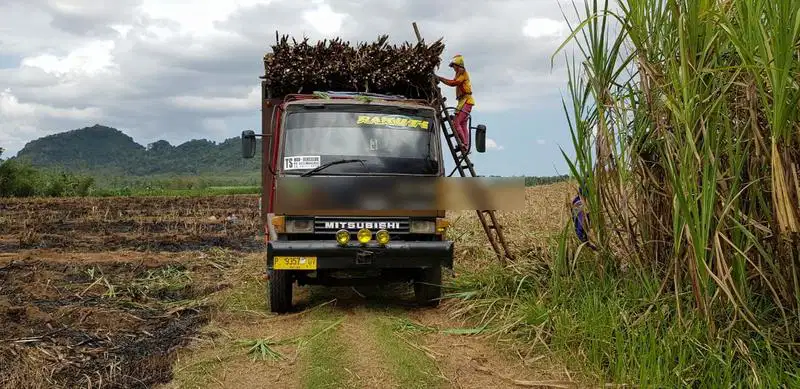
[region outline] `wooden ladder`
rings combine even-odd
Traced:
[[[469,155],[469,150],[464,154],[461,149],[462,142],[455,133],[453,121],[448,114],[448,109],[445,103],[446,99],[442,95],[440,90],[434,78],[432,78],[433,90],[435,94],[432,98],[436,109],[439,122],[456,166],[455,169],[447,176],[452,176],[457,170],[461,177],[478,177],[473,164],[470,160]],[[499,223],[494,210],[477,210],[477,214],[480,222],[492,247],[498,258],[502,262],[509,260],[513,261],[514,258],[509,249],[503,233],[503,228]],[[415,21],[412,24],[417,38],[420,43],[423,41]]]

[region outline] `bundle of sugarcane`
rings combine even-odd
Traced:
[[[311,45],[307,37],[300,42],[286,36],[280,37],[276,35],[276,43],[264,58],[265,73],[263,77],[266,82],[268,92],[273,99],[294,93],[310,93],[314,91],[330,91],[361,92],[398,95],[414,98],[426,99],[433,95],[431,79],[434,70],[440,65],[444,44],[439,40],[429,45],[424,43],[395,45],[387,44],[388,36],[382,35],[374,43],[359,43],[354,46],[338,38],[322,41]]]

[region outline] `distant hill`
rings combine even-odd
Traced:
[[[219,143],[201,139],[192,140],[176,146],[162,140],[143,146],[135,142],[131,137],[116,129],[100,125],[92,126],[43,137],[30,142],[18,153],[16,158],[41,168],[58,168],[73,172],[98,175],[146,176],[164,174],[189,175],[207,174],[250,173],[259,171],[261,159],[257,152],[256,158],[246,160],[241,157],[241,142],[240,137],[231,138]]]

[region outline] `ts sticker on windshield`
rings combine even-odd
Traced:
[[[377,125],[397,127],[418,128],[427,130],[429,127],[429,122],[424,120],[404,118],[405,117],[387,116],[378,116],[360,115],[357,120],[357,124],[364,125]]]
[[[321,156],[293,156],[291,157],[284,157],[284,170],[314,169],[320,166]]]

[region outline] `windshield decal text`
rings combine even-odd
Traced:
[[[402,117],[384,116],[380,116],[358,115],[357,124],[362,125],[378,125],[396,127],[418,128],[427,130],[429,127],[429,122],[424,120],[404,118]]]
[[[297,170],[312,169],[316,168],[320,166],[321,158],[320,156],[293,156],[289,157],[284,157],[284,170]]]

